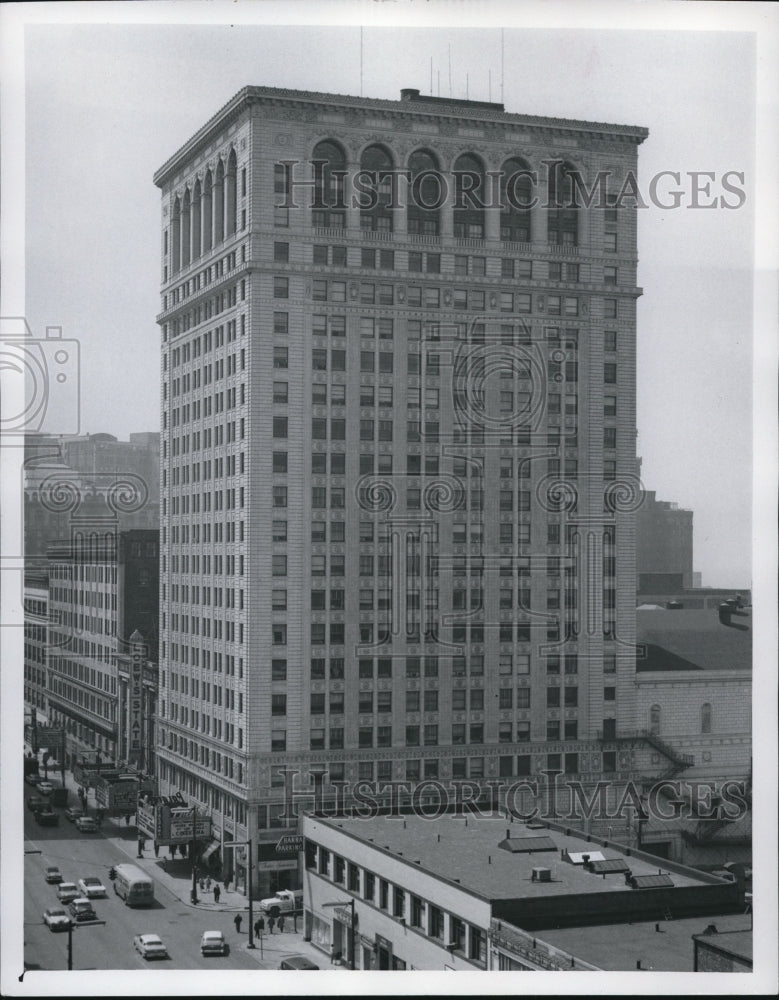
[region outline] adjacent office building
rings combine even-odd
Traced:
[[[639,504],[635,447],[636,218],[631,197],[643,128],[507,113],[500,104],[426,97],[411,89],[394,101],[246,86],[155,173],[161,193],[161,604],[158,774],[161,794],[179,792],[208,809],[225,839],[272,839],[283,824],[285,767],[307,788],[311,766],[327,771],[327,781],[496,780],[551,767],[595,781],[605,770],[628,778],[639,765],[615,737],[635,729],[635,508]],[[284,884],[294,872],[259,867],[260,887]]]
[[[148,767],[156,697],[156,671],[146,662],[157,663],[159,598],[159,532],[140,529],[95,538],[91,533],[50,544],[47,551],[49,563],[47,685],[48,724],[65,730],[68,767],[85,754],[99,754],[103,762],[120,761]],[[138,663],[137,682],[133,679],[133,665]],[[129,698],[140,700],[135,712]]]

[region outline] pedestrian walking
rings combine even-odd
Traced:
[[[237,934],[241,934],[241,930],[242,918],[240,914],[236,914],[234,918],[234,922]]]
[[[211,878],[207,876],[206,881],[206,892],[211,891]]]
[[[284,914],[281,914],[278,919],[278,928],[280,933],[283,933],[284,929],[285,922],[285,918]]]
[[[221,892],[219,884],[215,882],[214,887],[214,902],[219,903]]]
[[[274,917],[270,916],[268,920],[268,924],[269,934],[273,934],[273,929],[275,925],[275,921]]]
[[[260,935],[260,919],[258,918],[254,924],[254,934],[257,939]]]
[[[155,857],[159,857],[159,845],[157,841],[154,841],[154,851]]]
[[[199,880],[199,887],[201,892],[204,892],[205,886],[205,881],[203,877],[201,876]]]
[[[258,920],[258,922],[260,934],[265,931],[265,922],[264,918],[260,917]]]

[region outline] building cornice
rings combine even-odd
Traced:
[[[587,135],[601,138],[608,137],[639,144],[649,135],[645,127],[511,113],[485,107],[477,102],[463,102],[450,105],[441,105],[420,99],[412,101],[399,101],[267,87],[248,86],[243,88],[165,162],[154,174],[154,183],[162,188],[178,170],[192,159],[197,150],[210,142],[250,107],[257,104],[265,104],[281,108],[320,106],[331,111],[338,108],[367,112],[376,112],[396,118],[431,123],[435,121],[477,121],[485,125],[517,126],[536,131]],[[360,123],[351,119],[339,124],[355,126]],[[338,123],[321,122],[335,127]]]

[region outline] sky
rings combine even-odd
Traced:
[[[254,84],[397,99],[403,86],[430,92],[431,59],[434,94],[504,101],[507,111],[646,126],[651,134],[639,149],[639,175],[643,191],[660,171],[679,171],[683,203],[677,210],[650,204],[639,215],[638,386],[638,440],[644,486],[694,512],[694,564],[706,585],[744,588],[751,585],[752,402],[755,167],[756,36],[750,31],[651,30],[575,28],[511,27],[509,16],[493,19],[494,28],[452,25],[452,5],[435,5],[440,23],[400,27],[369,22],[362,32],[362,81],[359,26],[311,25],[89,24],[72,17],[63,24],[29,24],[25,32],[26,130],[26,317],[36,337],[52,324],[79,341],[81,363],[80,432],[128,433],[159,428],[159,287],[160,193],[151,180],[155,170],[242,86]],[[730,170],[744,175],[745,203],[739,208],[692,209],[692,170],[713,173],[708,201],[724,193],[721,177]],[[204,5],[176,4],[179,21],[198,17]],[[658,188],[664,201],[675,184],[666,176]]]

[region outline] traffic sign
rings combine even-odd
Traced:
[[[304,847],[304,837],[301,835],[283,835],[274,847],[277,854],[295,854],[303,851]]]

